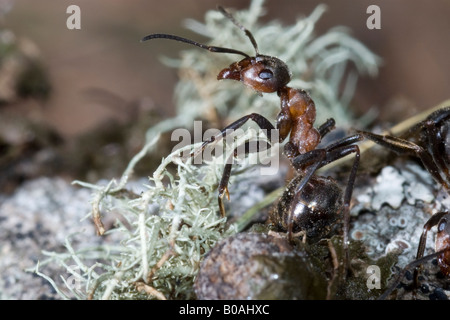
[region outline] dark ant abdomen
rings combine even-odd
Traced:
[[[279,231],[285,232],[288,230],[290,210],[293,210],[293,232],[303,232],[308,241],[316,241],[327,236],[335,225],[339,217],[338,213],[342,207],[342,193],[341,189],[333,179],[319,176],[313,176],[308,182],[301,193],[296,193],[295,190],[303,177],[299,175],[290,182],[280,199],[278,203],[270,213],[269,222]]]

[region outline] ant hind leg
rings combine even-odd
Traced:
[[[439,167],[436,163],[431,154],[426,150],[420,146],[407,140],[392,136],[388,135],[380,135],[369,132],[363,131],[356,131],[360,134],[366,138],[399,154],[409,155],[414,156],[420,159],[427,170],[431,174],[435,180],[445,187],[446,191],[450,189],[449,183],[441,176]],[[449,175],[445,179],[450,180]]]

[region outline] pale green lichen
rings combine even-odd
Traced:
[[[130,162],[119,181],[96,185],[80,182],[76,183],[93,191],[91,215],[96,222],[98,230],[103,233],[101,216],[114,212],[119,215],[115,227],[105,232],[106,240],[99,245],[73,248],[69,237],[65,244],[67,253],[43,252],[48,258],[38,264],[35,271],[49,281],[63,298],[100,299],[195,298],[192,286],[203,258],[216,242],[236,232],[236,225],[226,225],[226,219],[218,215],[217,188],[223,169],[223,159],[214,158],[197,167],[179,156],[185,150],[192,150],[192,145],[173,152],[162,161],[140,194],[131,192],[130,181],[134,166],[156,145],[161,133],[178,128],[191,128],[194,119],[203,118],[213,123],[219,119],[225,123],[231,118],[235,119],[251,112],[260,112],[272,120],[279,109],[279,98],[274,94],[261,97],[245,89],[237,82],[214,80],[219,67],[228,65],[231,61],[227,55],[214,55],[197,48],[184,51],[181,60],[173,62],[180,70],[181,80],[177,86],[176,93],[178,116],[161,122],[147,131],[147,142],[143,148]],[[356,72],[349,79],[344,76],[349,62],[353,62],[361,73],[376,74],[379,59],[342,29],[334,29],[315,39],[313,32],[315,24],[326,8],[320,5],[309,17],[299,20],[292,26],[283,26],[277,22],[270,22],[262,27],[256,22],[263,12],[263,0],[253,0],[249,9],[236,13],[236,19],[253,32],[262,53],[277,56],[289,64],[294,77],[290,85],[310,91],[319,108],[328,108],[333,113],[317,112],[335,118],[339,124],[345,124],[349,119],[347,107],[353,93]],[[241,41],[243,36],[241,31],[217,11],[211,11],[206,14],[206,24],[189,22],[190,27],[200,33],[214,38],[214,45],[231,47],[248,52],[253,51],[249,41]],[[59,263],[71,276],[71,283],[65,279],[63,287],[39,271],[39,267],[50,263]],[[253,162],[245,161],[238,166],[240,171],[245,171]],[[230,182],[238,184],[242,175],[234,173]],[[236,141],[236,145],[249,138],[248,134]],[[339,91],[342,81],[346,81],[345,90]],[[227,146],[228,154],[233,151],[233,146]]]

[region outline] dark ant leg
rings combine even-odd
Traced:
[[[264,117],[256,113],[252,113],[237,120],[222,130],[220,134],[203,143],[200,149],[202,152],[206,146],[220,138],[227,136],[227,130],[233,130],[239,128],[243,125],[250,119],[256,122],[260,128],[267,130],[267,136],[270,141],[271,137],[271,133],[270,130],[275,129],[271,123]],[[226,194],[229,200],[228,184],[231,173],[232,163],[232,158],[237,156],[237,147],[233,154],[229,158],[225,166],[224,171],[219,186],[219,191],[218,202],[221,216],[225,217],[225,209],[223,199]],[[322,138],[334,128],[335,123],[335,119],[328,119],[325,123],[320,126],[318,130]],[[248,147],[250,143],[245,143],[245,155],[252,152],[259,152],[260,150],[260,144],[258,140],[257,146],[255,151],[250,151]],[[268,144],[268,148],[270,148],[271,144]],[[312,155],[316,152],[312,151]],[[312,173],[316,171],[313,169]]]
[[[416,295],[416,291],[418,287],[418,272],[424,262],[437,257],[439,265],[442,271],[446,276],[450,271],[448,270],[449,266],[449,261],[450,244],[448,241],[450,230],[447,223],[449,212],[443,211],[435,214],[425,223],[422,234],[420,238],[416,259],[416,260],[407,265],[397,276],[390,287],[381,295],[379,299],[385,299],[397,286],[406,273],[407,270],[414,267],[413,292],[414,298]],[[427,239],[427,234],[430,229],[438,224],[438,230],[436,237],[436,248],[437,252],[427,256],[423,256]]]
[[[327,121],[318,128],[317,129],[319,132],[322,139],[327,133],[334,129],[335,125],[335,120],[332,118],[328,119],[327,120]]]
[[[445,148],[446,142],[446,136],[449,132],[450,128],[446,127],[446,131],[442,132],[439,128],[443,128],[443,123],[450,120],[450,107],[446,107],[435,111],[424,120],[411,127],[407,132],[400,136],[402,138],[406,140],[411,137],[416,137],[417,140],[421,138],[416,136],[422,134],[426,139],[425,143],[428,143],[430,150],[435,162],[444,174],[449,182],[450,180],[450,173],[448,167],[448,157],[442,156],[446,154]],[[421,132],[423,129],[425,133]]]
[[[225,166],[224,170],[219,186],[219,193],[218,200],[221,217],[225,217],[225,209],[223,201],[225,194],[229,200],[228,184],[231,173],[232,163],[232,158],[237,156],[237,147],[229,158]],[[333,129],[335,125],[335,119],[330,118],[323,124],[318,128],[319,132],[322,138]],[[249,115],[240,119],[239,119],[230,125],[226,128],[221,131],[222,137],[226,135],[226,129],[238,128],[244,124],[250,117],[252,115]],[[261,151],[259,141],[257,141],[256,150],[253,151],[249,150],[249,144],[248,142],[244,144],[245,155],[252,152],[257,152]],[[265,118],[261,116],[261,118],[259,118],[257,123],[261,128],[269,130],[267,123],[264,122]],[[313,162],[317,157],[317,153],[315,149],[307,154]],[[352,143],[357,142],[351,139],[348,143]],[[310,176],[317,170],[312,169]],[[215,140],[211,140],[203,144],[205,145],[213,141]],[[269,132],[268,139],[272,138],[271,137]],[[272,146],[268,144],[268,149]],[[305,181],[305,185],[309,179],[309,178]],[[252,118],[255,122],[257,121]],[[326,159],[326,156],[323,157]]]
[[[423,164],[436,181],[443,185],[449,191],[449,185],[440,175],[438,167],[430,153],[421,147],[409,141],[396,137],[388,135],[379,135],[368,132],[362,131],[356,131],[362,135],[366,138],[371,140],[399,154],[411,155],[420,158]]]
[[[241,127],[250,119],[254,121],[261,129],[266,130],[265,133],[269,141],[271,141],[272,134],[271,130],[276,130],[275,128],[268,119],[261,115],[256,113],[252,113],[241,118],[237,120],[223,129],[221,131],[218,135],[211,137],[210,140],[204,142],[198,150],[191,153],[191,157],[194,157],[200,153],[205,149],[207,145],[217,140],[226,136],[231,132]],[[232,157],[236,156],[237,147],[232,155],[231,155],[226,164],[224,170],[219,186],[219,193],[218,200],[221,217],[225,217],[225,210],[223,200],[225,193],[229,199],[228,187],[227,187],[229,180],[231,172],[232,162]],[[248,154],[250,152],[248,149],[249,144],[245,142],[245,154]],[[259,152],[259,142],[257,142],[257,148],[256,152]],[[270,143],[269,146],[270,149]]]
[[[324,166],[338,159],[344,157],[338,155],[334,157],[335,153],[331,152],[337,149],[340,149],[346,146],[350,146],[364,139],[364,135],[356,134],[355,135],[349,136],[329,145],[323,149],[316,149],[311,151],[304,154],[301,154],[291,160],[293,165],[297,170],[301,170],[301,168],[310,165],[316,161],[317,157],[316,153],[323,151],[320,150],[325,150],[326,158],[325,156],[324,161],[320,167]]]
[[[349,266],[349,251],[348,247],[350,214],[350,203],[357,171],[359,165],[360,153],[358,145],[344,145],[349,142],[345,139],[340,147],[333,145],[331,152],[328,148],[324,149],[317,149],[300,156],[306,163],[313,162],[315,163],[309,166],[308,166],[304,172],[305,173],[295,191],[296,195],[292,203],[296,203],[296,199],[301,195],[302,190],[316,170],[325,165],[331,162],[346,156],[352,153],[355,153],[355,157],[344,194],[342,214],[343,218],[343,246],[345,254],[344,263],[344,270],[347,271]],[[288,235],[288,239],[292,241],[293,217],[294,211],[292,208],[289,214]],[[302,161],[297,157],[293,162],[298,166],[302,167]],[[350,139],[351,142],[354,139]]]
[[[232,155],[228,159],[226,165],[225,165],[221,180],[219,184],[218,190],[219,190],[218,200],[220,212],[221,217],[225,217],[226,213],[225,214],[225,209],[223,201],[223,198],[226,194],[229,201],[228,185],[231,174],[232,162],[234,158],[238,156],[237,152],[240,147],[236,147]],[[256,141],[256,150],[250,150],[250,142],[245,142],[243,146],[244,146],[244,156],[250,153],[257,152],[261,151],[260,146],[260,141]],[[266,150],[272,146],[268,143],[266,143],[267,149]]]
[[[345,254],[344,259],[344,270],[347,272],[350,260],[348,247],[349,241],[350,205],[355,180],[360,158],[360,151],[358,146],[353,144],[365,138],[360,133],[352,136],[342,139],[324,149],[316,149],[308,153],[297,156],[292,162],[295,168],[300,170],[306,166],[307,166],[304,176],[297,187],[295,192],[297,197],[299,197],[302,190],[316,170],[329,163],[353,153],[355,154],[355,158],[351,170],[345,191],[344,191],[342,215],[343,217],[343,246]],[[293,216],[293,211],[291,208],[290,212],[288,228],[288,239],[292,240]],[[295,197],[293,203],[296,203]]]
[[[395,279],[391,285],[378,299],[379,300],[385,300],[392,292],[398,285],[403,277],[405,276],[406,272],[412,268],[417,267],[423,264],[424,263],[450,251],[450,248],[445,248],[447,249],[444,249],[426,256],[425,256],[410,263],[406,266],[404,268],[395,278]]]
[[[424,252],[427,239],[427,234],[430,229],[434,226],[438,224],[442,217],[448,213],[444,211],[445,212],[439,212],[433,215],[426,223],[423,228],[423,230],[422,234],[420,238],[416,259],[417,260],[423,257]],[[421,268],[421,264],[415,268],[414,273],[414,292],[418,287],[418,281],[419,269]]]
[[[261,115],[256,113],[252,113],[241,118],[237,120],[223,129],[221,131],[218,135],[211,137],[210,140],[204,142],[200,148],[196,151],[191,153],[191,156],[194,157],[203,151],[207,145],[219,139],[224,137],[228,134],[227,130],[234,130],[239,128],[245,124],[249,119],[253,120],[261,129],[266,130],[266,134],[269,141],[271,141],[271,130],[275,130],[275,128],[272,124],[268,119]]]

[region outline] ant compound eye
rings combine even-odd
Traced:
[[[447,223],[446,219],[442,219],[439,224],[438,227],[438,232],[440,232],[444,231],[445,228]]]
[[[268,80],[273,78],[273,72],[271,70],[265,69],[263,70],[259,73],[259,78],[263,79],[264,80]]]

